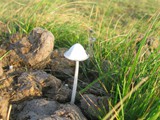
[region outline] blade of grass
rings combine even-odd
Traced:
[[[115,110],[121,106],[121,103],[124,103],[133,93],[134,92],[140,87],[141,87],[143,83],[145,83],[148,79],[148,77],[147,77],[143,79],[129,92],[128,93],[121,101],[117,103],[111,111],[107,114],[106,115],[103,119],[104,120],[106,120],[113,114],[114,110]]]
[[[1,60],[11,52],[10,50],[8,51],[3,55],[0,57],[0,61]]]

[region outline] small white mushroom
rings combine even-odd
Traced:
[[[79,61],[83,61],[89,58],[89,54],[88,56],[82,45],[78,43],[77,43],[73,45],[69,50],[64,53],[64,56],[68,59],[74,61],[76,61],[76,65],[74,79],[72,94],[71,101],[71,102],[69,103],[74,104],[75,100],[76,93],[78,80],[79,65]]]
[[[9,67],[9,70],[12,70],[13,68],[13,66],[11,64]]]

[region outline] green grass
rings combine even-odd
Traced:
[[[9,35],[19,32],[23,34],[27,34],[35,27],[42,27],[51,31],[55,37],[55,48],[64,47],[68,47],[77,42],[81,43],[88,51],[88,44],[89,30],[91,29],[95,30],[93,36],[98,39],[94,44],[94,48],[93,56],[90,60],[90,64],[84,64],[82,69],[85,71],[97,71],[100,76],[81,90],[81,93],[85,92],[97,82],[101,81],[103,85],[105,85],[106,92],[111,95],[109,102],[109,113],[102,109],[101,112],[104,113],[98,116],[99,119],[105,119],[111,116],[118,120],[156,120],[160,119],[160,50],[160,46],[153,51],[150,55],[144,57],[143,53],[145,52],[143,49],[148,37],[153,37],[159,40],[160,30],[160,1],[158,0],[136,0],[132,1],[128,0],[84,0],[80,1],[64,0],[63,1],[57,0],[54,1],[50,0],[43,0],[39,1],[25,0],[22,3],[20,0],[7,2],[4,0],[0,0],[0,21],[6,24],[9,31]],[[135,52],[137,48],[135,44],[140,35],[144,36],[142,41],[139,44],[137,52]],[[106,64],[107,71],[103,68]],[[104,64],[106,61],[110,63]],[[2,32],[0,36],[3,36]]]

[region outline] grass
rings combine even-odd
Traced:
[[[82,69],[87,72],[92,71],[98,72],[99,77],[97,78],[91,83],[80,91],[82,93],[86,91],[96,83],[100,82],[105,86],[104,91],[112,96],[109,100],[109,112],[107,112],[101,108],[101,112],[104,113],[97,116],[100,119],[104,119],[110,118],[120,120],[156,120],[160,119],[160,52],[160,46],[152,51],[150,55],[145,55],[146,50],[144,48],[149,37],[153,37],[159,41],[160,29],[160,8],[159,10],[160,0],[142,0],[140,1],[136,0],[132,1],[126,0],[85,0],[80,1],[64,0],[63,2],[59,0],[51,1],[53,0],[35,0],[37,1],[26,0],[22,1],[18,0],[12,0],[8,2],[4,0],[0,0],[0,21],[6,24],[10,35],[19,32],[22,34],[27,34],[35,27],[39,26],[50,30],[56,38],[55,43],[55,48],[64,47],[68,47],[77,42],[81,43],[88,51],[88,37],[90,37],[89,29],[94,31],[93,36],[97,39],[93,48],[93,56],[90,60],[90,64],[85,64]],[[142,34],[143,35],[142,39],[137,48],[136,42]],[[5,35],[1,33],[0,38]],[[0,39],[1,42],[4,39]]]

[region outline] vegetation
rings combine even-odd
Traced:
[[[27,34],[35,27],[42,27],[51,31],[55,37],[55,48],[64,47],[69,47],[75,43],[78,42],[84,45],[87,51],[89,42],[88,39],[90,36],[90,31],[93,30],[92,36],[96,38],[93,48],[93,56],[90,60],[90,64],[85,64],[82,69],[87,72],[94,71],[98,72],[98,77],[91,83],[80,91],[82,93],[85,91],[98,81],[102,86],[105,92],[111,96],[109,100],[109,112],[100,107],[100,113],[97,117],[100,119],[104,119],[131,120],[156,120],[160,119],[160,46],[153,48],[144,49],[149,38],[151,37],[159,41],[160,29],[160,1],[158,0],[115,0],[80,0],[82,1],[74,0],[24,0],[12,0],[10,1],[0,0],[0,21],[6,24],[10,35],[19,32],[23,34]],[[0,41],[5,40],[1,38],[7,35],[0,33]],[[152,49],[150,54],[146,54],[148,49]]]

